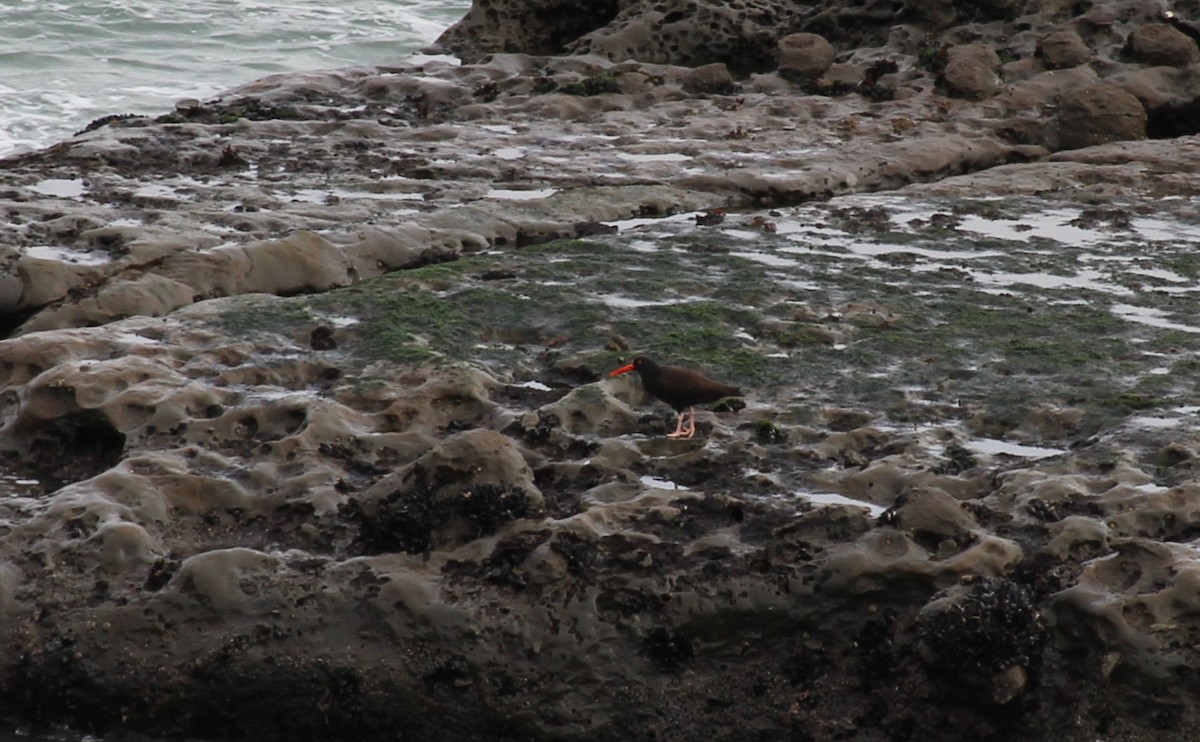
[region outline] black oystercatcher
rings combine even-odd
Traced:
[[[670,365],[660,365],[646,356],[636,356],[632,362],[611,372],[609,376],[616,376],[635,371],[639,373],[644,387],[649,394],[673,407],[677,413],[677,429],[667,437],[693,437],[695,432],[695,405],[714,402],[726,397],[743,396],[738,388],[713,380],[694,370]],[[685,409],[690,413],[690,424],[685,430],[683,423]]]

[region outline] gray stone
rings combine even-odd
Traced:
[[[947,50],[947,60],[938,80],[950,96],[977,100],[991,97],[999,91],[1001,82],[997,72],[1000,66],[1000,60],[997,54],[988,46],[976,43],[951,47]]]
[[[1145,64],[1181,67],[1200,61],[1200,49],[1194,41],[1182,32],[1166,24],[1154,23],[1141,26],[1131,33],[1126,46],[1126,50],[1132,60]]]
[[[1044,37],[1038,42],[1037,53],[1046,69],[1064,69],[1074,67],[1088,62],[1092,57],[1092,53],[1090,49],[1076,31],[1067,29],[1053,32]]]
[[[835,54],[834,49],[826,39],[819,35],[808,33],[797,33],[786,36],[779,40],[777,52],[779,62],[778,67],[781,76],[794,81],[807,81],[819,78],[828,70],[833,62]]]
[[[1122,140],[1135,140],[1145,138],[1146,134],[1147,114],[1141,102],[1132,94],[1114,86],[1101,83],[1070,92],[1060,103],[1058,118],[1060,146],[1064,149],[1075,149]]]

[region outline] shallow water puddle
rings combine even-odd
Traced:
[[[995,439],[973,439],[965,442],[965,448],[977,453],[988,455],[1003,455],[1034,460],[1055,456],[1067,453],[1067,450],[1022,445]]]
[[[728,253],[733,257],[736,257],[762,264],[767,266],[779,268],[795,268],[800,266],[800,262],[786,258],[763,252],[740,251]]]
[[[1105,280],[1106,274],[1100,271],[1084,270],[1071,275],[1061,275],[1044,272],[1014,273],[1001,272],[971,271],[970,276],[976,281],[983,284],[1006,287],[1025,285],[1043,289],[1066,290],[1089,290],[1126,296],[1135,294],[1131,289]]]
[[[424,201],[425,194],[417,192],[391,192],[361,191],[342,188],[334,189],[301,189],[287,193],[275,193],[275,197],[294,202],[320,204],[331,204],[343,200],[368,199],[372,201],[390,200],[397,201]]]
[[[863,508],[873,517],[878,517],[886,511],[885,507],[852,499],[835,493],[822,493],[803,491],[796,491],[790,494],[819,506],[850,506]]]
[[[602,294],[595,297],[598,301],[612,308],[630,309],[688,303],[693,299],[658,299],[646,300],[615,294]]]
[[[649,227],[646,231],[657,233],[663,227],[693,222],[696,216],[703,212],[686,212],[662,217],[639,217],[622,220],[617,220],[605,223],[617,227],[619,232],[623,233],[630,230]]]
[[[1155,242],[1184,241],[1192,242],[1200,240],[1200,226],[1183,224],[1177,221],[1173,221],[1157,218],[1136,218],[1131,221],[1131,227],[1141,238]]]
[[[560,134],[556,137],[558,141],[569,142],[587,142],[591,143],[594,140],[602,141],[606,142],[615,140],[621,137],[614,135],[609,135],[603,134],[589,133],[587,134]]]
[[[113,258],[110,254],[102,252],[80,251],[72,248],[44,245],[28,247],[24,253],[31,258],[81,265],[102,265],[113,262]]]
[[[212,188],[214,184],[210,182],[205,182],[189,176],[182,175],[154,182],[140,181],[133,181],[138,184],[132,195],[136,198],[149,199],[164,201],[195,201],[198,193]]]
[[[1116,315],[1127,321],[1159,328],[1191,333],[1200,333],[1200,326],[1187,325],[1170,320],[1165,317],[1165,312],[1157,309],[1126,304],[1118,304],[1111,307],[1111,311]]]
[[[180,201],[189,200],[187,196],[181,195],[177,187],[165,184],[148,184],[138,187],[132,195],[137,198],[170,201]]]
[[[1173,283],[1190,283],[1190,279],[1168,270],[1163,269],[1141,268],[1134,267],[1132,268],[1127,268],[1125,272],[1135,275],[1143,276]],[[1189,287],[1191,289],[1195,291],[1196,287]]]
[[[1138,416],[1127,419],[1127,423],[1132,426],[1150,429],[1168,429],[1180,427],[1184,421],[1179,418],[1153,417],[1144,416]]]
[[[1125,421],[1129,426],[1147,429],[1158,429],[1162,430],[1182,427],[1186,425],[1190,428],[1197,425],[1197,416],[1200,411],[1200,407],[1192,406],[1182,406],[1164,410],[1154,415],[1149,414],[1132,416]]]
[[[966,216],[958,226],[958,229],[1004,240],[1026,242],[1036,239],[1045,239],[1078,246],[1095,244],[1107,238],[1096,230],[1079,227],[1068,223],[1080,216],[1079,210],[1048,210],[1038,213],[1028,214],[1016,219],[990,219],[979,216]]]
[[[501,189],[491,189],[484,194],[485,198],[503,199],[510,200],[533,200],[546,198],[558,193],[558,189],[550,188],[545,189],[525,190]]]
[[[684,154],[677,153],[643,154],[637,153],[621,152],[616,155],[619,159],[637,163],[666,162],[678,162],[692,159],[692,157]]]
[[[7,505],[19,504],[23,500],[41,494],[46,488],[40,480],[14,474],[0,469],[0,500]]]
[[[132,331],[116,332],[113,337],[114,341],[121,342],[129,346],[158,346],[163,344],[161,340],[153,338]]]
[[[948,250],[924,248],[915,246],[884,243],[854,242],[846,246],[851,253],[869,257],[875,257],[903,253],[936,260],[973,260],[1000,257],[1006,254],[993,249],[971,250]]]
[[[671,480],[655,477],[648,475],[644,475],[640,477],[639,481],[651,488],[657,489],[674,490],[688,490],[689,488],[685,486],[677,484]]]
[[[86,187],[82,179],[52,179],[43,180],[31,187],[33,191],[45,195],[63,198],[79,198],[85,193]]]

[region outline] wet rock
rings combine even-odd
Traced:
[[[540,414],[550,416],[559,421],[562,429],[570,433],[591,432],[603,432],[609,435],[617,435],[635,431],[639,415],[614,394],[613,384],[595,384],[578,387],[559,400],[542,408]],[[636,394],[639,400],[650,401],[638,386]]]
[[[1000,60],[997,54],[988,46],[981,44],[971,44],[950,47],[946,52],[946,62],[938,77],[939,82],[951,96],[977,100],[990,97],[999,91],[1001,81],[996,72],[1000,67]]]
[[[108,322],[138,315],[161,316],[193,302],[197,291],[185,283],[153,274],[147,274],[131,280],[116,280],[107,282],[95,295],[75,302],[68,301],[58,307],[49,308],[21,326],[22,333],[67,326],[81,326],[102,322]]]
[[[1065,69],[1078,66],[1086,63],[1092,58],[1092,52],[1077,32],[1070,29],[1064,29],[1050,33],[1038,41],[1037,53],[1046,69]]]
[[[5,615],[21,607],[15,595],[20,583],[20,571],[7,563],[0,563],[0,615]]]
[[[917,542],[928,544],[937,550],[943,541],[970,543],[970,533],[978,526],[973,517],[958,501],[942,490],[926,487],[912,489],[901,494],[893,505],[880,517],[883,521],[911,533]]]
[[[1158,467],[1171,468],[1197,459],[1197,452],[1195,448],[1178,442],[1173,442],[1156,451],[1155,462]]]
[[[1200,50],[1194,40],[1170,25],[1158,23],[1142,25],[1134,30],[1128,38],[1125,50],[1131,59],[1142,64],[1184,67],[1200,60]]]
[[[568,47],[575,54],[596,54],[617,61],[635,59],[639,61],[695,67],[715,62],[724,63],[736,74],[764,71],[773,67],[772,50],[777,26],[785,26],[796,11],[787,4],[773,0],[755,0],[753,12],[747,13],[744,8],[710,0],[670,0],[660,4],[638,3],[627,5],[605,26],[583,36]]]
[[[1085,414],[1083,409],[1076,407],[1054,406],[1039,406],[1030,411],[1026,418],[1022,423],[1019,430],[1030,435],[1033,440],[1046,439],[1061,439],[1069,437],[1077,433]]]
[[[162,550],[161,544],[141,525],[128,522],[108,522],[100,525],[92,537],[102,545],[101,561],[104,566],[112,571],[123,572],[154,562],[158,555]]]
[[[232,548],[209,551],[184,560],[172,582],[177,590],[188,595],[204,606],[220,613],[253,613],[277,604],[275,599],[262,589],[271,573],[279,564],[278,558],[255,550],[243,548]]]
[[[866,427],[875,416],[869,411],[863,410],[836,408],[828,408],[822,411],[822,415],[829,428],[834,431],[845,432],[861,429],[866,433]]]
[[[592,4],[583,9],[565,0],[541,0],[533,4],[519,0],[484,0],[475,3],[464,18],[442,34],[437,43],[468,61],[477,61],[488,53],[520,50],[532,54],[555,54],[583,35],[608,23],[617,15],[619,3],[606,1]]]
[[[533,474],[516,444],[509,438],[497,432],[479,429],[467,431],[450,436],[415,461],[381,480],[363,494],[364,501],[372,501],[399,489],[416,487],[428,489],[434,498],[444,498],[469,488],[485,485],[498,486],[510,486],[525,493],[534,508],[542,505],[541,495],[533,484]]]
[[[326,351],[336,349],[337,345],[333,328],[323,325],[314,328],[310,335],[309,343],[311,348],[318,351]]]
[[[751,424],[755,439],[761,443],[768,444],[778,444],[787,442],[789,435],[787,431],[769,420],[760,420]]]
[[[696,94],[723,95],[731,95],[735,93],[737,88],[726,66],[722,63],[713,63],[700,66],[691,71],[683,78],[682,85],[685,91]]]
[[[935,28],[944,28],[953,24],[958,18],[955,3],[948,0],[918,0],[914,2],[909,2],[904,5],[906,14]]]
[[[1104,493],[1105,504],[1110,508],[1119,509],[1135,505],[1134,509],[1114,513],[1106,519],[1105,524],[1113,537],[1138,537],[1159,540],[1187,540],[1200,522],[1200,505],[1194,505],[1192,499],[1199,491],[1192,482],[1163,491],[1146,492],[1130,485],[1116,485]]]
[[[1200,158],[1187,143],[1122,139],[1106,108],[1071,103],[1098,85],[1122,89],[1142,102],[1147,134],[1179,136],[1193,118],[1194,68],[1130,61],[1121,48],[1158,10],[1143,4],[889,3],[575,3],[481,0],[445,41],[469,62],[416,58],[386,66],[274,76],[155,119],[110,117],[54,149],[6,159],[0,169],[0,330],[0,466],[0,637],[11,650],[0,672],[0,717],[74,723],[97,733],[299,738],[318,728],[349,738],[698,738],[749,731],[766,738],[940,738],[1185,739],[1198,718],[1192,684],[1197,607],[1195,447],[1178,424],[1196,346],[1191,335],[1124,317],[1156,306],[1184,323],[1192,300],[1173,277],[1193,275],[1185,244]],[[739,417],[701,415],[701,440],[666,440],[675,413],[647,398],[637,381],[602,377],[630,347],[646,347],[736,374],[750,393]],[[1074,281],[1074,248],[1054,232],[1088,233],[1088,252],[1133,270],[1094,274],[1085,294],[1120,298],[1088,305],[1012,278],[1025,271]],[[792,85],[779,70],[778,40],[795,32],[817,35],[842,55],[813,84]],[[57,199],[38,184],[82,174],[83,196]],[[1061,137],[1115,142],[1058,152]],[[991,75],[958,73],[959,56]],[[973,438],[1000,438],[989,454]]]
[[[974,20],[984,21],[1007,20],[1014,20],[1023,8],[1022,0],[984,0],[973,4]]]
[[[109,469],[119,461],[125,449],[126,437],[102,412],[93,409],[73,410],[54,409],[48,400],[33,400],[21,422],[15,427],[25,448],[19,453],[44,477],[60,486],[87,479]]]
[[[1169,25],[1187,36],[1198,43],[1200,43],[1200,24],[1190,18],[1184,17],[1172,11],[1167,11],[1162,14],[1162,19]]]
[[[831,44],[820,35],[809,33],[797,33],[785,36],[778,41],[777,57],[779,74],[786,79],[800,83],[812,81],[824,75],[833,63],[835,53]]]
[[[692,642],[684,635],[671,629],[663,627],[657,627],[650,632],[645,641],[646,653],[657,666],[664,670],[674,670],[685,664],[693,658],[694,652]]]
[[[1108,553],[1108,529],[1099,519],[1073,515],[1064,518],[1056,523],[1049,529],[1052,537],[1043,548],[1060,560],[1075,559],[1083,560],[1093,556],[1098,556]]]
[[[424,553],[433,549],[450,547],[496,533],[499,528],[514,520],[537,517],[542,514],[541,502],[530,497],[526,491],[510,484],[479,484],[462,487],[446,495],[438,495],[422,484],[416,484],[404,489],[394,490],[377,502],[371,512],[348,510],[358,518],[360,529],[358,542],[367,554],[395,552]]]
[[[19,309],[40,307],[66,297],[70,292],[98,279],[101,273],[95,269],[71,265],[58,261],[41,260],[22,257],[18,262],[17,268],[5,284],[15,293],[7,299],[14,309]]]
[[[1147,113],[1141,102],[1133,95],[1117,87],[1100,83],[1072,91],[1061,102],[1058,117],[1058,125],[1060,145],[1063,149],[1077,149],[1116,141],[1141,139],[1146,136]]]
[[[1026,688],[1028,681],[1028,673],[1025,668],[1019,665],[1013,665],[992,677],[992,699],[996,704],[1005,705],[1020,695]]]
[[[926,605],[917,617],[916,630],[923,660],[940,682],[951,684],[964,681],[980,688],[981,695],[990,696],[998,703],[1007,703],[1024,688],[1021,678],[1029,668],[1039,664],[1046,637],[1046,628],[1029,590],[1010,580],[1001,578],[983,578],[948,590]],[[1022,668],[1017,674],[1012,667]]]

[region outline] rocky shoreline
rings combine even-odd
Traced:
[[[193,738],[396,737],[418,740],[906,739],[1185,740],[1195,736],[1200,556],[1196,292],[1200,143],[1191,124],[1200,54],[1186,19],[1200,17],[1197,3],[910,2],[903,6],[601,2],[582,14],[555,0],[480,0],[431,50],[391,66],[270,77],[155,118],[111,116],[60,145],[0,162],[0,431],[0,715],[10,727]],[[697,439],[667,440],[675,415],[609,372],[639,352],[704,369],[747,390],[745,404],[700,413]]]

